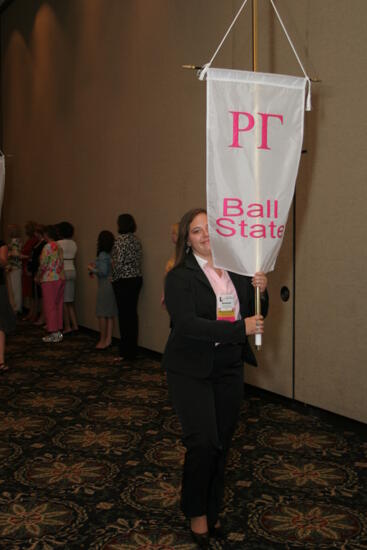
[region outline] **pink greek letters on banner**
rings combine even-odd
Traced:
[[[239,144],[239,132],[248,132],[252,130],[255,126],[255,119],[253,115],[247,112],[229,111],[233,116],[233,139],[232,143],[229,147],[235,147],[239,148],[243,147]],[[283,123],[283,115],[270,113],[257,113],[261,118],[261,143],[258,149],[263,149],[270,150],[270,147],[268,145],[268,124],[269,118],[273,117],[279,119],[282,125]],[[248,123],[245,128],[239,128],[239,118],[241,114],[247,117]]]

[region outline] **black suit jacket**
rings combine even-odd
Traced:
[[[251,278],[228,272],[236,289],[239,301],[241,320],[230,322],[216,320],[216,296],[207,278],[191,252],[185,258],[184,264],[172,269],[167,275],[165,285],[165,303],[171,319],[171,330],[163,358],[163,366],[166,370],[199,378],[205,378],[210,374],[213,364],[215,343],[226,344],[242,344],[242,357],[244,361],[256,366],[256,360],[245,333],[244,318],[254,315],[254,289],[251,283]],[[262,314],[266,316],[268,309],[268,296],[266,292],[262,297]]]

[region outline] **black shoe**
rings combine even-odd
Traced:
[[[198,546],[200,548],[206,549],[210,549],[210,546],[209,533],[199,534],[194,532],[190,529],[191,536],[194,541]]]
[[[217,527],[214,526],[209,528],[209,535],[215,539],[220,540],[222,540],[226,538],[226,534],[225,530],[222,525],[220,525]]]

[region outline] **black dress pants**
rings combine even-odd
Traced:
[[[137,351],[138,331],[138,320],[137,307],[139,294],[142,286],[142,277],[134,277],[119,279],[112,283],[117,305],[120,334],[120,341],[119,350],[120,356],[129,359],[134,359]]]
[[[243,363],[241,359],[241,345],[225,345],[216,347],[213,368],[209,377],[204,379],[192,378],[179,374],[168,372],[167,376],[170,394],[175,409],[178,415],[183,431],[183,443],[186,449],[182,483],[181,508],[186,517],[193,517],[207,515],[209,528],[214,525],[221,509],[224,491],[224,475],[226,458],[237,423],[243,396]]]

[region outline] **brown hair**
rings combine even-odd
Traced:
[[[8,225],[9,233],[9,237],[12,238],[20,238],[21,236],[21,229],[19,225],[15,224],[10,224]]]
[[[113,233],[107,230],[104,230],[99,233],[97,243],[97,255],[101,252],[105,252],[110,253],[113,247],[115,240]]]
[[[27,221],[25,225],[25,232],[28,237],[30,237],[34,236],[35,228],[37,224],[33,221]]]
[[[135,220],[131,214],[126,213],[118,216],[117,222],[118,228],[118,233],[120,234],[135,233],[137,228]]]
[[[56,241],[58,238],[58,233],[56,225],[46,225],[44,229],[44,237],[47,239],[45,240]]]
[[[41,224],[39,224],[37,223],[35,227],[35,233],[39,233],[38,234],[43,236],[45,228],[45,226]]]
[[[195,217],[200,214],[207,214],[206,209],[202,208],[196,208],[190,210],[184,214],[179,224],[178,237],[176,245],[176,259],[174,267],[183,264],[186,253],[187,246],[187,242],[190,226]]]

